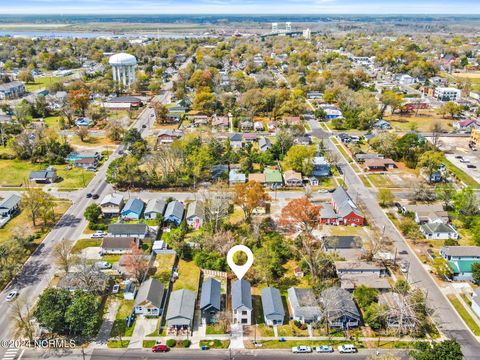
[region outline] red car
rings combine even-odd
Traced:
[[[165,345],[161,344],[158,344],[152,347],[152,352],[165,352],[169,351],[169,347]]]

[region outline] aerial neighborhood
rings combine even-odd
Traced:
[[[25,340],[45,337],[73,339],[93,353],[99,349],[120,356],[120,351],[181,352],[186,349],[263,352],[278,349],[288,352],[356,352],[368,359],[442,359],[441,350],[455,354],[447,359],[476,358],[480,345],[480,172],[480,39],[462,30],[456,33],[423,27],[408,33],[389,23],[389,32],[372,22],[364,32],[348,25],[337,31],[312,30],[304,23],[261,22],[262,27],[251,33],[229,29],[196,36],[166,36],[60,37],[0,36],[0,237],[1,339],[14,334]],[[235,245],[246,245],[254,254],[253,264],[243,277],[236,276],[227,262],[227,252]]]

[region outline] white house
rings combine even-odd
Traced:
[[[450,224],[439,223],[435,223],[426,223],[421,225],[420,230],[424,235],[426,239],[431,240],[438,240],[455,239],[459,239],[459,234]]]
[[[248,281],[241,279],[233,282],[231,288],[232,304],[233,322],[237,324],[246,325],[252,325],[252,314],[253,308],[252,304],[251,287],[250,283]]]

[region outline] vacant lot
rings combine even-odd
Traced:
[[[183,260],[179,260],[179,278],[174,282],[173,290],[186,289],[191,290],[197,292],[199,285],[200,269],[193,261],[187,262]]]
[[[20,160],[0,160],[0,172],[2,175],[0,178],[0,186],[20,186],[24,184],[28,180],[30,172],[35,170],[39,170],[45,167],[40,164],[33,164],[29,162]]]
[[[426,132],[431,131],[433,125],[438,123],[442,125],[445,130],[450,131],[452,128],[453,120],[444,118],[436,113],[436,110],[432,109],[425,110],[420,110],[417,115],[415,112],[408,114],[387,114],[384,118],[390,122],[394,128],[400,131],[409,131],[413,129],[422,132]]]
[[[480,91],[480,71],[473,71],[475,72],[470,72],[456,73],[454,76],[458,78],[469,79],[472,85],[472,90],[476,91]]]

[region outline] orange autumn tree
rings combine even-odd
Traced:
[[[85,112],[89,106],[90,100],[90,92],[87,88],[82,88],[78,90],[73,90],[69,91],[68,96],[68,102],[71,109],[75,112],[80,112],[82,116],[85,116]]]
[[[245,218],[245,222],[250,222],[253,211],[257,208],[263,205],[268,201],[272,199],[265,190],[265,188],[259,183],[255,181],[250,181],[244,184],[236,184],[234,193],[235,191],[234,203],[242,208]]]
[[[319,227],[320,223],[320,214],[321,206],[311,203],[307,197],[291,200],[282,210],[279,221],[279,225],[288,233],[292,235],[294,248],[297,252],[307,263],[313,280],[316,280],[320,275],[324,260],[321,240],[317,238],[313,235],[313,231]]]

